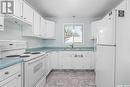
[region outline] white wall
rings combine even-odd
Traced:
[[[22,37],[22,29],[20,25],[13,23],[6,22],[5,25],[5,31],[1,32],[0,30],[0,40],[26,40],[28,44],[27,43],[28,48],[44,47],[42,46],[47,47],[63,47],[65,46],[64,41],[64,31],[63,27],[64,23],[73,23],[73,22],[72,18],[55,18],[57,19],[52,19],[56,21],[56,40],[43,40],[36,38],[26,37]],[[88,19],[82,18],[78,19],[76,19],[75,22],[78,23],[83,23],[84,25],[84,44],[82,46],[88,47],[92,47],[93,45],[93,41],[92,41],[89,39],[91,34],[90,24],[88,20],[87,22]]]
[[[65,46],[64,41],[64,24],[67,23],[73,23],[73,19],[71,18],[48,18],[48,19],[57,21],[56,22],[56,40],[46,40],[44,41],[44,45],[50,47],[54,46],[55,47],[64,47]],[[93,41],[89,39],[91,34],[90,23],[88,20],[89,19],[81,18],[76,18],[75,21],[75,23],[80,23],[84,24],[84,44],[82,46],[92,47],[93,45]]]
[[[130,85],[130,1],[128,0],[126,1],[128,1],[127,5],[125,4],[126,5],[122,7],[122,6],[117,8],[118,9],[126,9],[125,12],[125,14],[126,12],[125,17],[121,18],[123,17],[118,17],[117,20],[117,40],[116,44],[117,42],[116,51],[117,49],[116,54],[116,83],[117,87],[119,85]],[[122,87],[126,87],[128,86],[124,86]],[[123,2],[125,3],[127,2]],[[123,5],[123,3],[121,4]]]
[[[5,22],[5,31],[0,31],[0,40],[26,40],[27,42],[28,49],[29,48],[34,48],[39,47],[43,47],[43,45],[44,41],[39,39],[33,38],[22,37],[22,30],[20,25],[13,23]]]

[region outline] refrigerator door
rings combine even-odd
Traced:
[[[97,44],[111,45],[115,45],[115,10],[112,11],[108,14],[101,20],[100,21],[99,23],[101,24],[98,24],[98,28],[97,33],[98,33],[97,36]]]
[[[96,87],[114,87],[114,76],[115,72],[114,74],[115,64],[115,47],[113,46],[97,46],[96,61]]]

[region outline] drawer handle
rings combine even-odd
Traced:
[[[85,56],[81,55],[81,59],[82,58]]]
[[[9,73],[10,72],[5,72],[5,75],[8,75]]]
[[[14,44],[9,44],[11,46]]]

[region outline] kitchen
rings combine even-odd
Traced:
[[[101,3],[97,0],[85,0],[87,1],[79,0],[17,0],[0,0],[0,7],[1,11],[0,16],[0,87],[130,87],[130,80],[129,76],[128,76],[130,72],[129,67],[130,64],[129,59],[130,54],[129,51],[129,46],[130,42],[128,38],[130,37],[129,31],[130,6],[130,2],[127,0],[101,0]]]

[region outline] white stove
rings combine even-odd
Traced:
[[[45,65],[43,61],[42,61],[46,52],[35,52],[26,54],[26,42],[24,41],[16,41],[4,40],[6,41],[2,40],[4,41],[0,41],[0,50],[1,58],[11,58],[13,57],[22,58],[24,62],[23,63],[23,76],[22,74],[23,78],[23,85],[24,83],[23,87],[35,87],[35,86],[39,81],[40,80],[45,76]]]
[[[38,54],[22,54],[21,57],[23,60],[24,61],[26,62],[40,57],[46,54],[46,52],[41,52]]]

